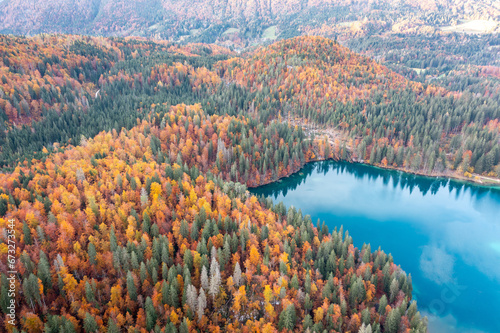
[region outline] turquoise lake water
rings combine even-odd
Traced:
[[[342,225],[353,238],[355,246],[360,247],[365,243],[370,243],[373,250],[380,246],[385,252],[393,255],[395,263],[412,276],[414,288],[414,296],[421,312],[429,318],[429,332],[473,332],[500,333],[500,190],[477,186],[447,179],[423,177],[396,171],[380,169],[364,165],[327,161],[308,164],[300,172],[278,182],[251,190],[251,192],[271,197],[276,203],[283,201],[287,207],[292,206],[302,210],[303,215],[310,214],[315,224],[318,218],[326,223],[331,230]]]

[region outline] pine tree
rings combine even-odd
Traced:
[[[186,302],[190,308],[194,311],[196,311],[197,307],[197,292],[196,287],[192,286],[194,285],[189,285],[187,289],[187,293]]]
[[[145,212],[144,210],[143,217],[142,228],[143,232],[148,234],[150,233],[151,223],[150,217],[146,210]]]
[[[188,249],[184,252],[184,256],[183,261],[185,267],[187,267],[191,272],[193,269],[193,257],[191,252],[192,251]]]
[[[186,220],[182,220],[181,223],[180,229],[180,233],[182,236],[182,237],[187,239],[189,236],[189,226]]]
[[[294,275],[291,281],[291,287],[297,290],[299,289],[299,283],[297,274],[294,274]]]
[[[172,283],[170,286],[170,290],[169,294],[170,298],[170,305],[175,308],[179,307],[179,297],[178,288],[176,283]]]
[[[41,226],[39,224],[36,228],[36,232],[38,239],[39,242],[42,243],[46,240],[45,234]]]
[[[393,303],[396,297],[399,292],[399,283],[397,279],[398,278],[393,278],[393,279],[390,285],[390,302]]]
[[[186,318],[185,317],[179,328],[179,333],[189,333],[189,329]]]
[[[161,289],[162,297],[162,303],[164,304],[168,304],[170,303],[170,299],[169,292],[170,294],[170,289],[168,285],[165,281],[162,281]]]
[[[161,250],[161,259],[162,263],[167,264],[168,264],[170,254],[168,248],[166,244],[163,244]]]
[[[136,301],[137,299],[137,290],[135,284],[134,279],[131,272],[129,271],[127,274],[127,289],[129,296],[131,300]]]
[[[91,303],[95,302],[94,289],[93,291],[92,287],[88,281],[86,281],[85,284],[85,296],[88,302]]]
[[[388,303],[386,295],[385,294],[380,298],[378,310],[379,314],[384,315],[385,313],[386,305],[387,307]]]
[[[219,269],[219,265],[215,266],[213,274],[211,274],[210,281],[209,289],[208,293],[214,298],[219,293],[219,289],[221,282],[221,275]]]
[[[116,324],[114,320],[111,318],[109,318],[108,321],[108,328],[107,333],[120,333],[120,329],[119,328]]]
[[[363,323],[358,332],[359,333],[372,333],[372,329],[371,324],[367,324]]]
[[[32,244],[31,231],[28,225],[27,224],[25,220],[23,223],[23,228],[24,240],[25,244],[30,245]]]
[[[31,273],[28,278],[25,278],[23,282],[23,291],[26,301],[26,303],[30,305],[30,306],[34,311],[35,304],[37,303],[41,305],[41,298],[40,294],[39,281],[37,277],[32,273]]]
[[[52,282],[51,278],[50,267],[46,254],[41,250],[40,251],[39,260],[38,264],[37,273],[42,282],[44,289],[44,293],[46,293],[51,287],[52,289]]]
[[[398,308],[395,308],[390,311],[386,318],[384,325],[384,331],[388,333],[398,333],[401,316],[401,315]]]
[[[116,251],[118,245],[117,244],[117,239],[115,233],[114,226],[111,226],[110,233],[110,249],[112,252]]]
[[[152,301],[149,295],[146,299],[145,305],[146,317],[146,328],[149,332],[150,331],[152,330],[156,322],[157,316],[157,314]]]
[[[99,332],[99,328],[97,323],[92,315],[88,313],[86,313],[84,320],[84,325],[83,325],[85,332],[90,333],[95,333]]]
[[[91,241],[88,246],[88,252],[89,260],[92,265],[96,265],[97,263],[97,259],[96,261],[97,254],[96,249],[93,243]]]
[[[282,311],[280,315],[279,320],[278,326],[280,330],[287,329],[291,331],[293,331],[294,328],[296,323],[296,312],[294,304],[290,304],[286,309]]]
[[[415,301],[412,301],[409,307],[407,312],[407,316],[409,319],[411,321],[413,317],[414,317],[417,312],[417,306]]]

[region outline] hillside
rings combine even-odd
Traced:
[[[299,37],[291,40],[280,41],[268,47],[259,49],[245,58],[234,58],[223,62],[224,77],[231,82],[235,82],[255,92],[257,97],[263,95],[266,105],[273,105],[279,113],[289,121],[307,126],[314,134],[327,135],[333,150],[327,149],[331,154],[338,153],[342,158],[429,174],[468,175],[475,171],[480,174],[498,175],[500,158],[499,136],[500,132],[498,103],[493,99],[465,93],[451,93],[442,88],[410,81],[367,58],[357,55],[328,39],[317,37]],[[275,116],[270,109],[257,109],[262,119]]]
[[[498,20],[500,10],[493,0],[471,1],[445,0],[434,0],[419,2],[408,1],[394,2],[385,0],[369,1],[326,0],[312,1],[282,0],[260,1],[247,0],[243,1],[218,1],[198,0],[193,2],[164,0],[146,1],[141,0],[123,1],[82,0],[77,2],[64,0],[49,1],[6,0],[0,3],[0,31],[4,33],[26,34],[49,33],[62,33],[95,34],[109,36],[144,36],[168,39],[186,38],[206,42],[213,42],[231,27],[236,28],[238,37],[245,39],[260,38],[267,27],[276,25],[279,33],[284,38],[321,29],[341,31],[343,27],[360,32],[375,26],[383,30],[394,30],[401,32],[434,29],[438,26],[455,24],[460,20]]]
[[[31,38],[2,36],[3,57],[1,63],[2,81],[0,85],[0,166],[13,165],[33,153],[40,157],[44,148],[51,150],[54,143],[79,142],[82,135],[92,137],[102,130],[122,127],[131,128],[138,117],[144,116],[138,110],[147,99],[149,104],[167,102],[175,99],[176,103],[197,101],[186,99],[188,95],[192,97],[196,91],[187,91],[181,82],[198,86],[211,82],[210,71],[201,69],[218,60],[227,58],[231,53],[228,49],[214,45],[190,44],[183,47],[164,42],[152,42],[137,38],[117,39],[63,35],[53,36],[42,35]],[[198,79],[190,83],[188,76],[178,77],[173,74],[163,87],[157,85],[160,74],[166,81],[168,73],[183,68],[189,72],[193,71]],[[151,75],[152,67],[160,70],[156,77]],[[184,67],[183,61],[188,61],[195,66]],[[212,85],[219,81],[215,78]]]
[[[97,90],[96,86],[101,75],[107,72],[120,57],[120,51],[112,46],[108,40],[93,38],[71,37],[39,36],[29,39],[0,36],[0,51],[2,55],[0,71],[1,80],[0,87],[0,106],[4,112],[0,112],[0,119],[16,125],[29,124],[33,120],[39,120],[48,109],[54,109],[61,110],[71,108],[79,108],[85,110],[88,106],[88,101]]]
[[[448,90],[478,94],[500,100],[500,77],[488,74],[499,72],[500,49],[498,33],[500,29],[500,8],[495,0],[467,1],[457,0],[401,1],[375,0],[318,0],[314,1],[284,0],[257,1],[251,0],[223,1],[209,1],[159,0],[153,1],[81,0],[76,2],[67,0],[45,1],[5,0],[0,3],[0,33],[35,35],[41,33],[65,33],[104,36],[140,36],[184,44],[191,43],[213,43],[239,51],[302,35],[321,36],[334,39],[358,53],[368,56],[411,80],[444,87]]]
[[[195,56],[204,48],[209,51],[211,55],[230,54],[230,51],[221,47],[192,44],[177,48],[167,43],[147,43],[132,39],[126,40],[116,40],[94,37],[87,37],[67,35],[40,35],[32,38],[5,36],[0,36],[0,51],[3,56],[0,60],[0,106],[3,112],[0,111],[0,120],[18,126],[40,120],[48,110],[56,110],[60,113],[72,109],[79,109],[86,110],[102,84],[103,75],[107,75],[117,62],[135,57],[131,48],[136,47],[143,48],[147,53],[150,48],[158,48],[178,55]],[[134,45],[134,40],[143,45]]]
[[[38,59],[19,65],[15,62],[15,53],[8,53],[9,68],[3,66],[6,80],[0,111],[10,129],[0,134],[0,164],[11,167],[30,156],[41,159],[44,150],[52,151],[55,143],[79,143],[82,137],[94,137],[99,131],[134,127],[137,118],[145,117],[147,108],[156,104],[200,103],[209,114],[249,116],[264,124],[276,119],[305,128],[308,136],[316,135],[322,142],[322,155],[428,174],[472,177],[472,173],[498,178],[500,158],[499,137],[499,100],[490,96],[467,92],[451,92],[441,87],[413,81],[368,58],[359,55],[329,39],[318,37],[300,37],[275,43],[238,56],[219,46],[194,44],[183,46],[137,39],[57,37],[73,53],[65,51],[63,61],[44,72],[43,81],[37,68],[45,63]],[[82,54],[88,57],[83,60],[92,65],[79,72],[70,68]],[[19,119],[27,123],[34,121],[31,126],[11,127]],[[18,39],[5,37],[7,42],[17,47]],[[39,37],[30,40],[38,49]],[[33,88],[36,84],[42,87],[38,95]],[[22,87],[13,82],[27,82]],[[108,64],[107,70],[98,63]],[[276,172],[271,179],[279,179]],[[58,53],[57,45],[51,52]]]
[[[179,105],[165,108],[157,106],[144,121],[128,131],[102,133],[76,147],[70,147],[45,159],[0,175],[0,227],[8,228],[12,219],[17,239],[15,270],[20,272],[16,280],[19,327],[30,332],[52,331],[117,332],[130,329],[169,332],[188,332],[193,330],[228,331],[328,331],[396,332],[401,331],[426,332],[426,324],[411,301],[411,278],[392,262],[392,257],[379,250],[372,252],[369,246],[354,248],[350,237],[340,229],[329,233],[327,227],[314,228],[309,218],[294,210],[249,195],[243,184],[233,182],[240,175],[258,176],[267,163],[258,157],[273,151],[292,157],[279,165],[288,173],[309,159],[315,148],[303,142],[301,133],[283,124],[257,125],[242,117],[208,116],[198,106]],[[0,247],[2,287],[0,291],[1,311],[7,314],[7,239],[4,233]],[[238,173],[223,168],[233,160],[245,160]]]

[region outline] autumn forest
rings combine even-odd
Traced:
[[[412,279],[388,253],[366,244],[355,248],[351,235],[340,226],[330,231],[323,221],[314,221],[298,209],[249,194],[248,188],[270,183],[300,170],[307,162],[330,159],[364,163],[416,173],[483,181],[500,179],[500,108],[497,90],[482,94],[465,89],[447,89],[445,85],[410,79],[400,68],[388,66],[352,51],[330,38],[305,36],[282,40],[241,53],[219,45],[195,43],[180,44],[133,37],[97,37],[43,34],[32,37],[0,36],[0,312],[0,331],[19,332],[357,332],[427,332],[427,319],[421,315],[412,296]],[[9,324],[12,298],[17,305],[15,325]],[[17,241],[14,251],[9,244],[12,233]],[[14,298],[10,294],[11,285],[16,291]]]

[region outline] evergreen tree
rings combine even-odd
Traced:
[[[92,315],[88,313],[87,312],[84,318],[83,325],[84,331],[90,333],[97,333],[99,332],[99,328],[97,323]]]
[[[30,245],[32,244],[31,231],[28,225],[27,224],[25,220],[23,223],[23,228],[24,240],[25,244]]]
[[[96,265],[97,263],[97,259],[96,261],[97,254],[96,249],[93,243],[91,241],[88,246],[88,252],[89,260],[92,265]]]
[[[209,280],[206,266],[203,266],[202,269],[201,277],[200,279],[202,288],[204,289],[208,289],[209,287]]]
[[[384,325],[384,331],[390,333],[398,333],[399,329],[400,322],[401,316],[399,309],[395,308],[390,311],[386,318]]]
[[[131,272],[129,271],[127,274],[127,289],[129,296],[131,300],[136,301],[137,299],[137,290],[136,288],[134,279]]]
[[[148,331],[152,330],[155,325],[157,318],[157,314],[152,301],[149,295],[146,299],[145,305],[146,317],[146,328]]]
[[[115,321],[111,318],[109,318],[108,321],[108,328],[107,333],[120,333],[120,329],[119,328],[116,324]]]

